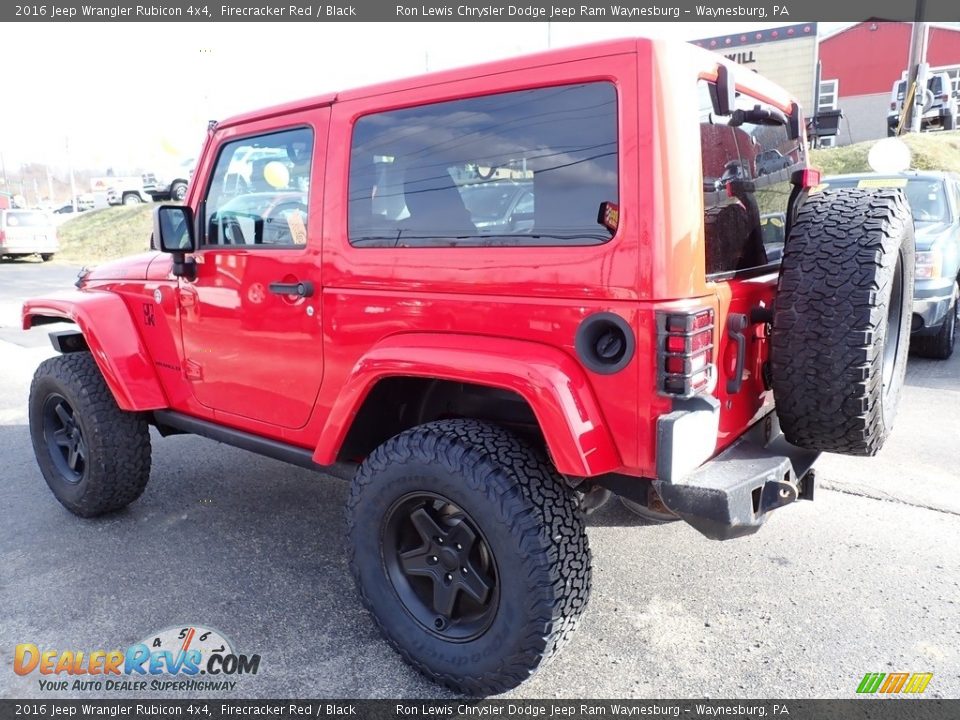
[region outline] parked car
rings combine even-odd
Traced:
[[[789,168],[793,162],[792,159],[781,154],[779,150],[775,149],[762,151],[757,157],[756,162],[757,174],[762,175],[775,173]]]
[[[36,254],[45,262],[52,260],[59,247],[57,232],[50,214],[38,210],[18,209],[0,209],[0,256],[15,257],[23,257]]]
[[[881,449],[893,426],[905,372],[914,268],[913,222],[901,190],[852,188],[808,194],[820,178],[808,165],[802,111],[787,91],[724,58],[684,43],[632,39],[593,44],[328,95],[227,119],[209,128],[188,204],[160,206],[154,214],[154,252],[99,265],[64,293],[29,299],[23,306],[23,327],[66,318],[78,325],[50,336],[59,354],[37,367],[29,400],[30,432],[39,467],[56,499],[77,516],[92,517],[120,509],[140,497],[150,476],[152,424],[163,434],[195,433],[307,467],[353,477],[346,505],[346,546],[360,596],[389,643],[423,674],[469,695],[499,693],[520,684],[560,649],[585,610],[591,589],[591,556],[582,514],[616,493],[638,509],[685,521],[708,538],[727,539],[755,533],[774,510],[813,496],[813,465],[822,451],[871,456]],[[470,176],[522,178],[533,196],[521,234],[496,213],[471,213],[465,183]],[[790,171],[756,176],[755,153],[775,149],[791,161]],[[204,483],[203,458],[197,456],[195,482]]]
[[[96,177],[91,180],[91,187],[94,195],[105,193],[108,205],[137,205],[143,203],[149,203],[154,200],[148,192],[155,187],[156,179],[152,174],[145,173],[137,176],[110,176]]]
[[[958,111],[957,93],[953,91],[950,76],[946,73],[932,73],[927,79],[927,91],[921,99],[924,104],[922,106],[921,131],[937,129],[952,130],[956,127]],[[905,75],[895,82],[891,91],[890,108],[887,118],[888,136],[894,136],[902,115],[907,88],[907,79]]]
[[[84,193],[77,196],[77,209],[82,212],[89,210],[100,209],[109,207],[106,191],[98,192]]]
[[[163,170],[148,174],[148,180],[145,184],[147,188],[146,192],[156,201],[171,200],[181,203],[186,197],[189,183],[195,169],[196,159],[190,158]]]
[[[56,208],[50,211],[52,214],[59,215],[75,214],[82,211],[79,207],[75,208],[73,203],[67,203]]]
[[[948,359],[954,350],[957,320],[960,273],[960,175],[945,172],[909,171],[892,175],[874,173],[833,176],[822,179],[824,188],[901,188],[905,192],[913,213],[916,241],[916,268],[912,323],[912,347],[916,353],[931,358]]]

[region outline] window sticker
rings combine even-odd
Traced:
[[[886,187],[901,188],[906,187],[907,183],[907,178],[867,178],[859,180],[857,187],[865,189],[874,188],[888,188]]]
[[[296,211],[288,213],[286,218],[289,230],[292,238],[295,245],[306,245],[306,228],[301,213]]]

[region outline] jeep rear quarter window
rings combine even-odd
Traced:
[[[599,221],[601,206],[618,204],[618,169],[617,102],[615,86],[607,81],[525,90],[439,103],[367,115],[357,120],[352,139],[349,191],[349,240],[357,247],[484,246],[499,245],[595,245],[609,240],[613,233]]]
[[[800,140],[790,140],[787,127],[782,125],[758,125],[747,123],[731,126],[731,116],[720,116],[716,110],[716,85],[702,79],[699,83],[699,112],[704,200],[704,222],[707,276],[715,278],[727,274],[761,269],[776,264],[782,256],[789,200],[793,186],[790,181],[791,171],[803,167],[805,151]],[[736,108],[746,110],[765,103],[738,92]]]

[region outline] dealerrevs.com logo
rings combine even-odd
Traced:
[[[261,658],[259,654],[238,654],[222,633],[199,625],[185,625],[172,627],[150,635],[124,650],[66,650],[44,649],[33,643],[21,643],[16,646],[13,660],[14,672],[21,677],[39,673],[38,684],[41,691],[96,691],[101,692],[148,691],[232,691],[238,683],[234,676],[258,674]]]

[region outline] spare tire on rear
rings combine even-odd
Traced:
[[[912,215],[902,191],[895,189],[845,189],[813,193],[800,207],[785,244],[774,311],[771,351],[772,385],[781,426],[788,441],[808,449],[854,455],[874,455],[880,450],[892,427],[904,379],[908,352],[914,280],[914,235]]]

